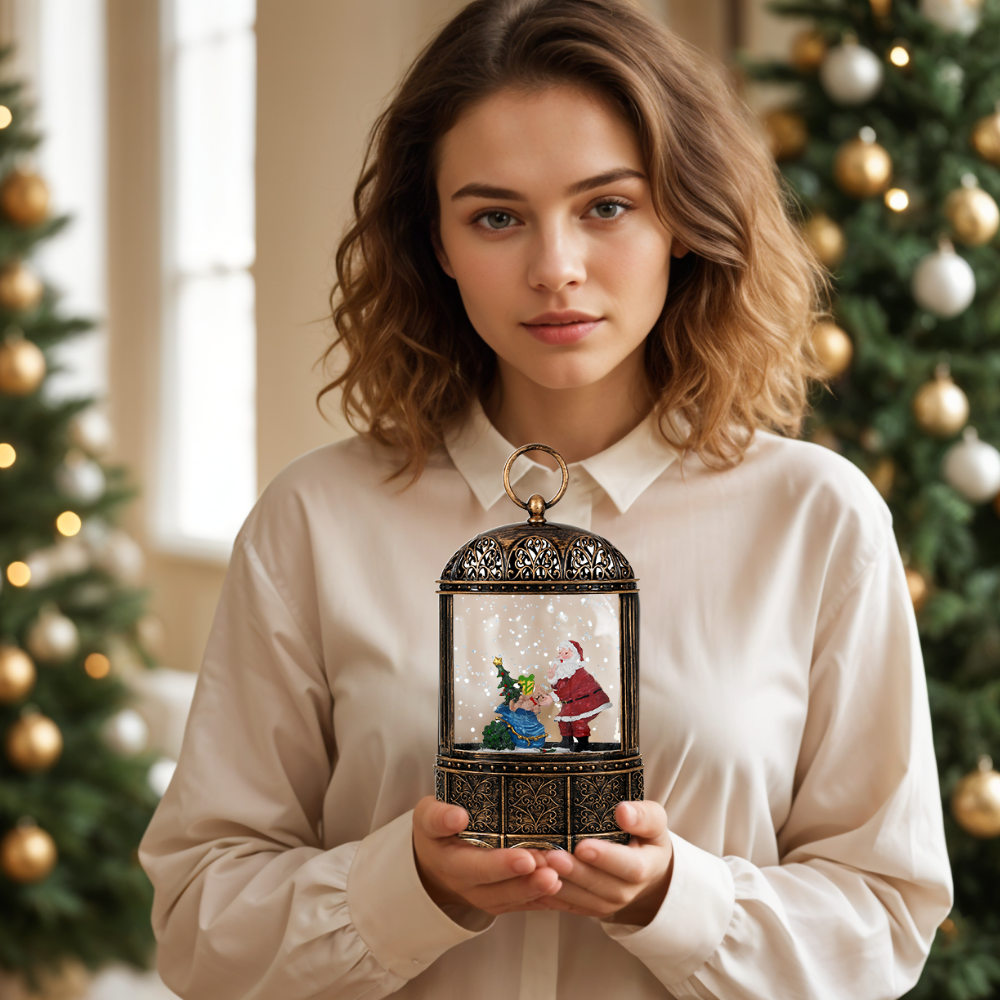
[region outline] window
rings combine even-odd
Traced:
[[[254,285],[251,269],[254,260],[255,0],[163,0],[164,186],[164,314],[160,392],[160,464],[157,483],[156,538],[163,548],[193,555],[226,556],[242,522],[256,498]]]

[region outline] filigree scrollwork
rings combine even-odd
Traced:
[[[628,774],[599,774],[597,775],[575,776],[572,787],[572,810],[574,831],[586,835],[598,833],[610,833],[619,829],[614,817],[615,809],[618,803],[628,798]]]
[[[560,835],[566,832],[566,778],[519,777],[506,782],[506,833],[518,834]]]
[[[462,553],[459,575],[464,580],[499,580],[504,578],[503,553],[495,538],[487,536],[476,538]]]
[[[573,542],[567,554],[567,570],[566,575],[568,579],[591,580],[618,579],[623,577],[623,561],[616,551],[596,537],[582,535]]]
[[[447,800],[466,809],[470,816],[469,830],[484,833],[500,833],[500,777],[452,773],[449,777],[450,794]]]
[[[518,542],[511,550],[508,565],[508,578],[512,580],[554,580],[562,577],[558,549],[546,538],[538,536],[530,536]]]
[[[631,801],[640,801],[644,799],[644,778],[643,771],[640,769],[633,772],[631,776],[631,788],[632,786],[631,797]]]
[[[446,793],[447,789],[447,773],[443,770],[439,768],[435,768],[435,798],[439,801],[443,802],[447,801]]]

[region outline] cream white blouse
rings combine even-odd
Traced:
[[[551,517],[603,534],[628,557],[639,579],[641,610],[641,738],[646,796],[666,805],[675,853],[673,883],[653,923],[640,929],[550,912],[491,917],[472,909],[440,910],[424,892],[413,862],[410,809],[433,789],[438,691],[437,578],[450,555],[470,536],[524,516],[504,494],[500,472],[512,449],[478,409],[412,487],[391,479],[392,457],[363,436],[311,452],[290,465],[266,490],[238,538],[201,672],[178,769],[143,841],[140,857],[156,888],[154,919],[162,978],[184,1000],[338,1000],[385,997],[581,1000],[600,997],[831,1000],[897,998],[914,983],[952,896],[924,675],[914,618],[887,508],[864,476],[849,462],[818,446],[759,432],[741,465],[721,473],[678,455],[648,420],[611,448],[571,467],[571,487]],[[522,457],[512,477],[521,496],[555,493],[556,475]]]

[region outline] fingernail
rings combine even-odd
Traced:
[[[591,862],[597,859],[597,851],[590,847],[583,847],[577,850],[577,856],[586,862]]]
[[[457,830],[461,827],[464,820],[464,815],[462,810],[456,808],[449,811],[446,817],[446,823],[448,828]]]
[[[530,858],[520,857],[513,861],[512,867],[515,872],[519,874],[527,874],[534,870],[535,866],[534,861]]]
[[[634,807],[630,804],[624,802],[620,804],[621,816],[622,821],[626,823],[631,823],[635,821],[636,817]]]

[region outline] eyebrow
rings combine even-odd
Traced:
[[[633,168],[616,168],[572,184],[566,190],[567,196],[572,196],[625,179],[633,178],[647,180],[643,173]],[[528,201],[526,196],[514,190],[475,182],[463,186],[450,197],[452,201],[470,197],[474,197],[512,201]]]

